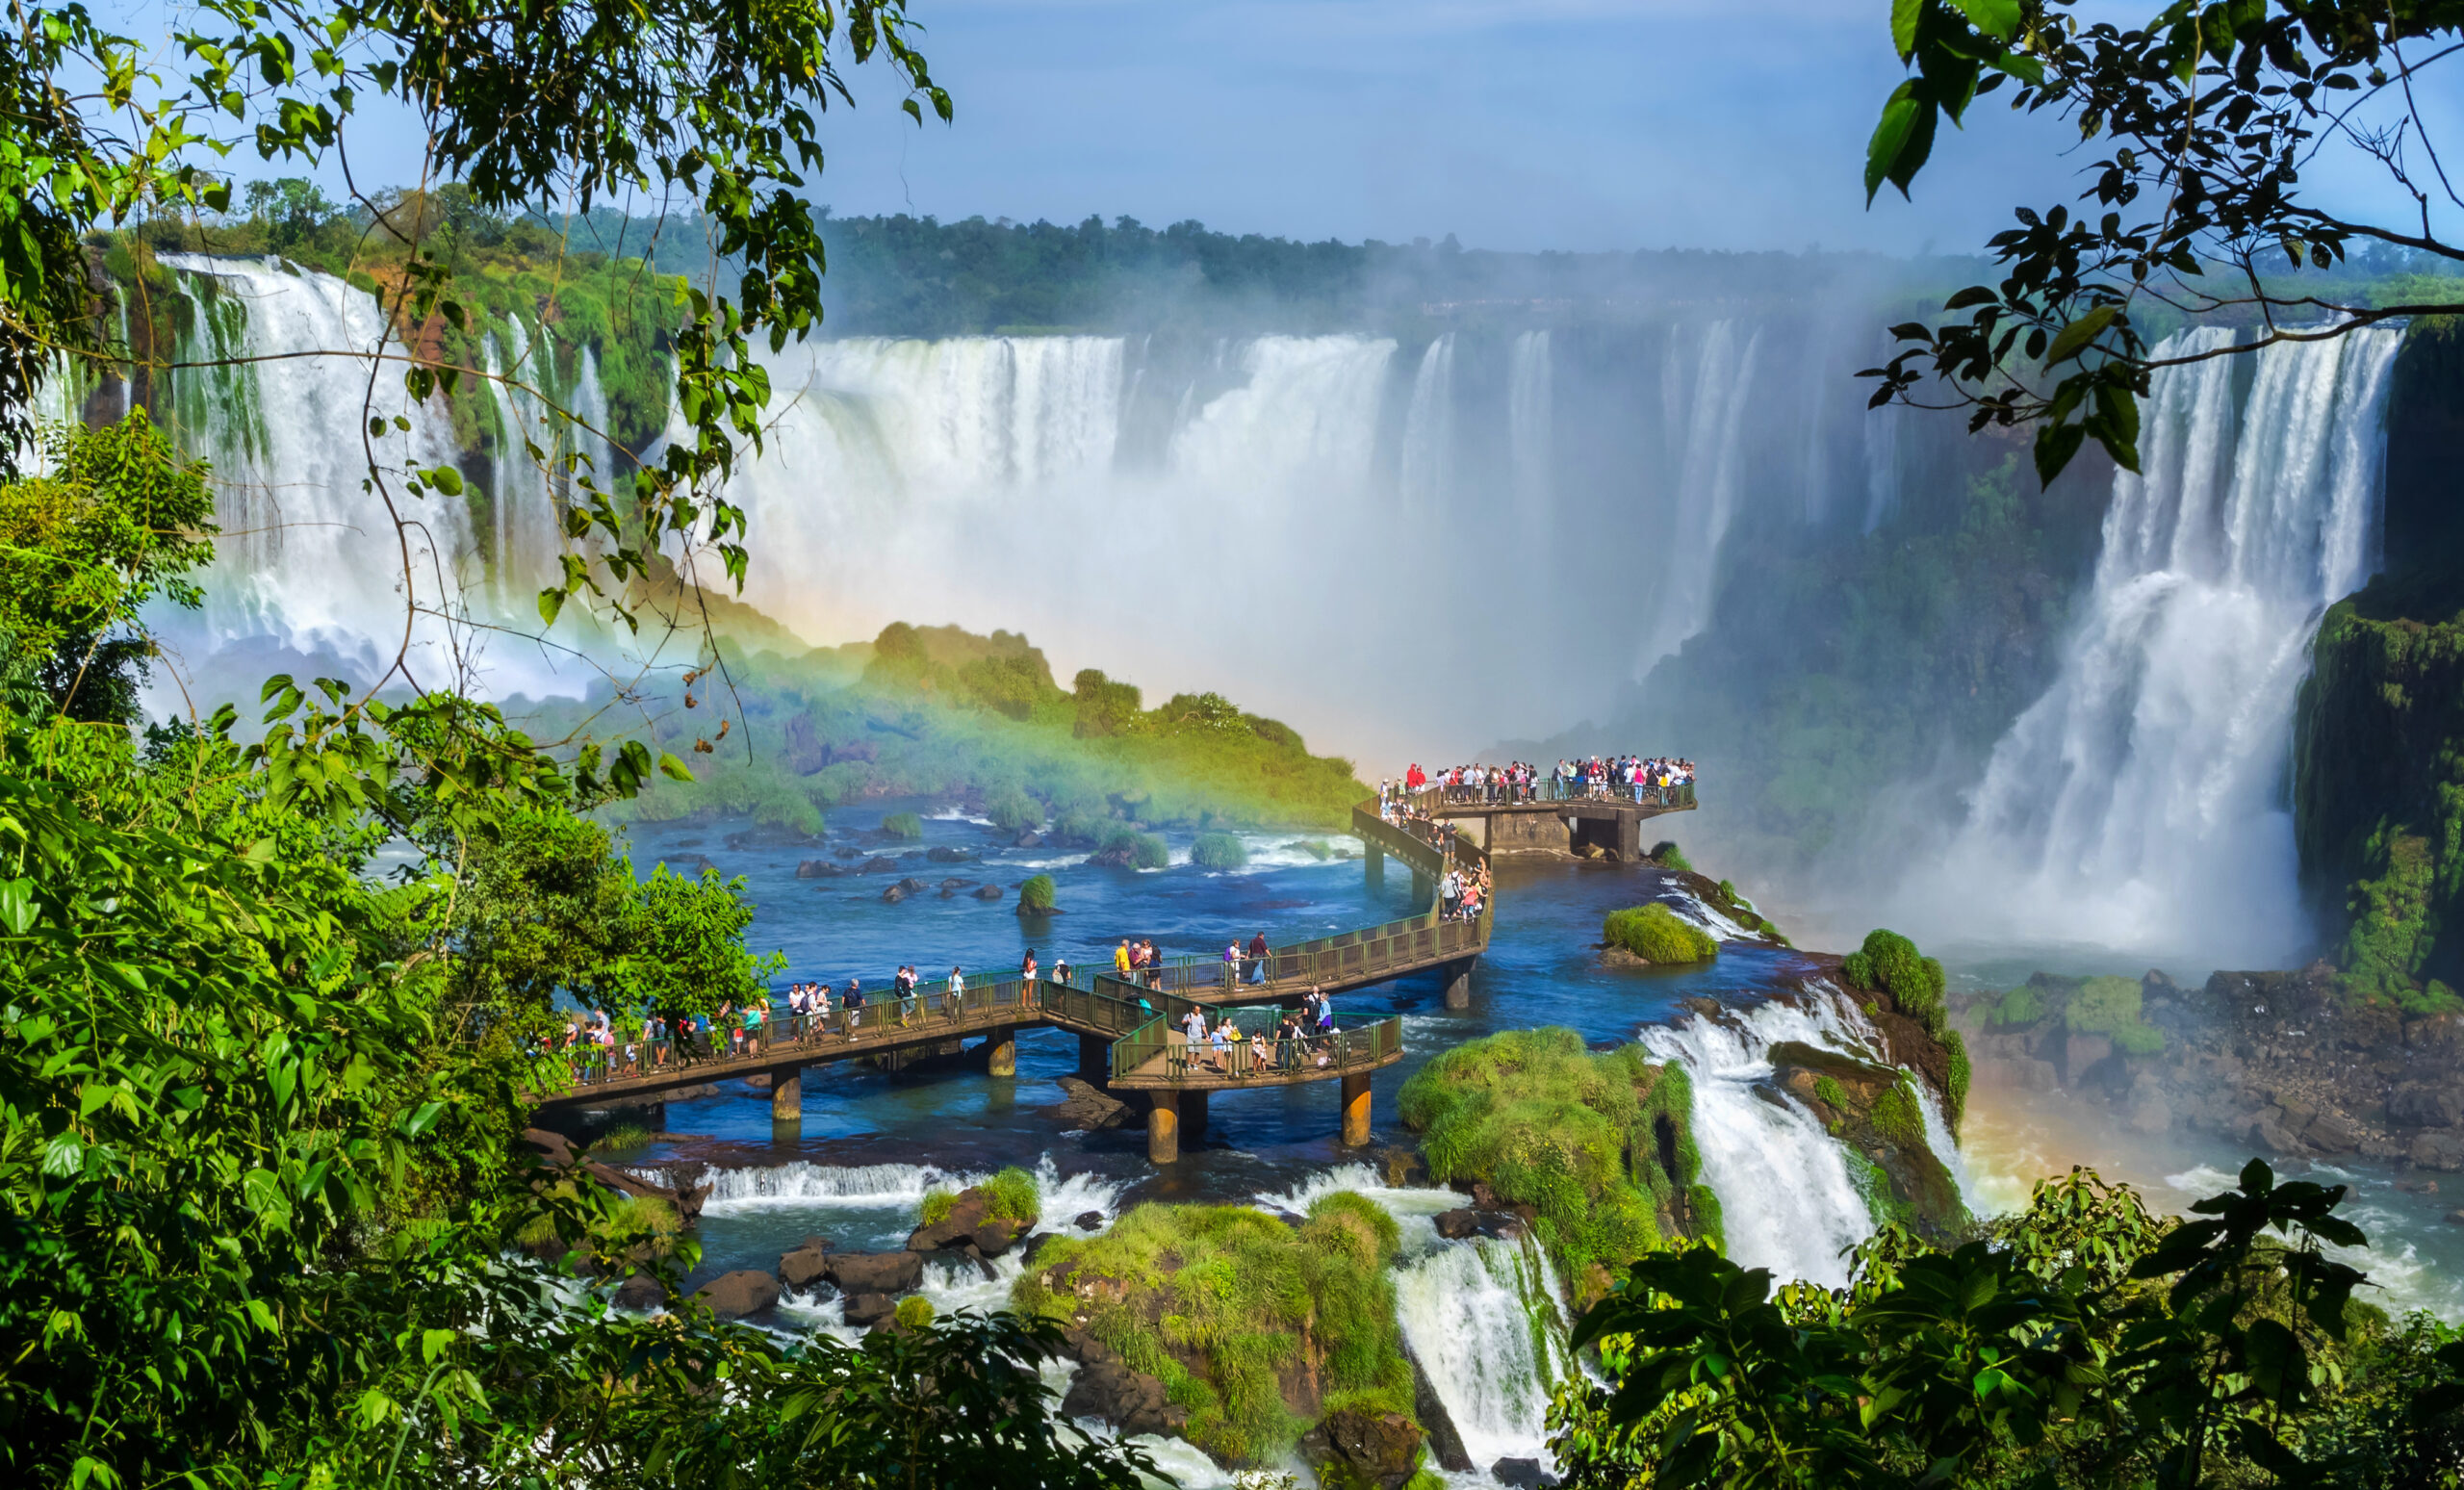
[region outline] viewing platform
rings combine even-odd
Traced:
[[[887,991],[857,1009],[765,1019],[740,1042],[720,1035],[637,1043],[631,1058],[597,1046],[539,1053],[543,1079],[526,1100],[537,1107],[631,1105],[724,1080],[769,1076],[775,1122],[801,1121],[803,1069],[852,1058],[959,1053],[976,1036],[991,1075],[1015,1075],[1015,1032],[1041,1025],[1079,1035],[1081,1074],[1145,1108],[1152,1161],[1176,1161],[1183,1128],[1203,1132],[1207,1098],[1214,1092],[1341,1082],[1343,1143],[1357,1147],[1371,1141],[1370,1076],[1402,1059],[1401,1018],[1279,1040],[1252,1005],[1296,1006],[1312,990],[1333,995],[1430,970],[1441,974],[1448,1007],[1468,1006],[1470,972],[1489,941],[1494,898],[1474,917],[1446,919],[1433,889],[1450,867],[1476,876],[1488,861],[1481,845],[1421,825],[1389,823],[1371,801],[1352,809],[1352,829],[1368,844],[1374,873],[1388,855],[1403,860],[1429,894],[1428,910],[1394,922],[1270,947],[1266,956],[1234,963],[1208,957],[1170,958],[1124,979],[1112,968],[1073,970],[1069,981],[977,975],[957,990],[928,983],[905,1000]],[[1230,1016],[1242,1035],[1219,1053],[1208,1040],[1192,1047],[1181,1021],[1194,1010],[1211,1028]]]
[[[1543,783],[1534,800],[1488,800],[1476,788],[1424,788],[1403,796],[1405,805],[1434,820],[1479,824],[1477,842],[1487,854],[1591,857],[1590,850],[1617,862],[1640,862],[1646,856],[1642,824],[1651,818],[1695,809],[1692,784],[1659,788],[1614,787],[1553,797],[1553,783]],[[1373,875],[1379,871],[1374,846],[1371,847]]]

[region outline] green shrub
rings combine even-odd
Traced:
[[[2065,1013],[2065,1024],[2071,1033],[2112,1035],[2141,1022],[2143,1003],[2143,988],[2137,981],[2123,977],[2104,976],[2088,979],[2071,996]]]
[[[2006,992],[1989,1014],[1989,1022],[2000,1026],[2031,1025],[2042,1018],[2045,1013],[2045,1003],[2040,991],[2029,985],[2020,985]]]
[[[917,813],[911,811],[902,811],[886,816],[882,824],[882,832],[888,836],[905,839],[919,839],[924,835],[921,820]]]
[[[1055,907],[1055,883],[1048,874],[1036,874],[1020,886],[1017,908],[1020,912],[1036,913],[1050,912]]]
[[[1711,960],[1719,954],[1718,942],[1707,933],[1675,915],[1666,906],[1656,903],[1612,912],[1604,922],[1604,939],[1654,963],[1686,963]]]
[[[2143,1023],[2123,1027],[2112,1033],[2111,1039],[2116,1049],[2126,1055],[2137,1057],[2147,1057],[2161,1053],[2167,1043],[2162,1031]]]
[[[1661,1244],[1658,1212],[1675,1212],[1701,1167],[1690,1130],[1691,1092],[1681,1067],[1651,1066],[1638,1045],[1594,1054],[1573,1030],[1505,1031],[1441,1053],[1406,1083],[1398,1104],[1404,1123],[1424,1135],[1423,1150],[1433,1177],[1441,1181],[1483,1180],[1509,1201],[1532,1205],[1540,1213],[1536,1233],[1570,1279],[1593,1263],[1612,1272]],[[1673,1138],[1674,1174],[1662,1162],[1661,1119]]]
[[[1853,988],[1888,992],[1901,1013],[1922,1023],[1930,1035],[1939,1040],[1946,1026],[1945,975],[1939,961],[1922,956],[1908,938],[1886,930],[1870,931],[1860,950],[1843,960],[1841,973]]]
[[[1674,840],[1663,840],[1653,848],[1648,857],[1655,863],[1666,869],[1681,872],[1691,872],[1692,866]]]
[[[1835,1078],[1825,1075],[1817,1078],[1814,1084],[1814,1097],[1837,1112],[1843,1113],[1849,1110],[1849,1101],[1845,1091]]]
[[[1042,807],[1016,786],[1003,786],[987,795],[984,813],[996,827],[1007,833],[1017,833],[1040,828],[1045,818]]]
[[[988,1197],[988,1219],[1032,1222],[1039,1219],[1040,1199],[1038,1183],[1031,1172],[1016,1167],[1007,1167],[995,1173],[983,1187]]]
[[[1943,1040],[1948,1055],[1946,1078],[1946,1118],[1954,1136],[1958,1136],[1964,1117],[1964,1107],[1972,1081],[1972,1066],[1963,1035],[1957,1029],[1946,1031]]]
[[[651,1129],[637,1122],[624,1121],[610,1125],[590,1142],[589,1152],[594,1158],[646,1147],[656,1137]]]
[[[893,1315],[894,1323],[899,1329],[914,1331],[929,1328],[936,1319],[937,1311],[930,1299],[919,1294],[909,1296],[899,1300]]]
[[[1871,1108],[1870,1118],[1875,1128],[1885,1139],[1904,1148],[1922,1149],[1927,1147],[1921,1107],[1916,1095],[1904,1075],[1902,1080],[1882,1093]]]
[[[1159,869],[1168,866],[1168,845],[1161,835],[1149,833],[1142,833],[1125,825],[1116,825],[1107,831],[1101,842],[1100,852],[1110,853],[1127,849],[1130,866],[1141,869]]]
[[[1191,861],[1195,866],[1216,870],[1229,870],[1245,867],[1249,861],[1245,845],[1239,836],[1226,833],[1210,833],[1197,835],[1193,845]]]
[[[2464,1012],[2464,999],[2443,982],[2432,979],[2425,989],[2401,989],[2397,995],[2400,1014],[2406,1018],[2425,1017]]]
[[[1170,1400],[1191,1413],[1183,1437],[1210,1454],[1238,1462],[1271,1460],[1288,1451],[1311,1422],[1290,1410],[1281,1383],[1294,1371],[1315,1372],[1322,1409],[1414,1415],[1413,1376],[1400,1346],[1390,1272],[1399,1234],[1392,1217],[1360,1195],[1341,1194],[1321,1198],[1298,1228],[1251,1207],[1145,1204],[1131,1209],[1103,1237],[1054,1239],[1014,1287],[1013,1305],[1020,1311],[1081,1326],[1122,1355],[1131,1368],[1160,1377]],[[1079,1286],[1098,1279],[1104,1282],[1081,1297]]]
[[[922,1225],[934,1225],[945,1220],[954,1208],[958,1198],[958,1191],[947,1187],[937,1187],[928,1191],[921,1201],[919,1219]]]

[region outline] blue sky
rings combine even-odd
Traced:
[[[1091,213],[1315,239],[1459,237],[1467,245],[1509,249],[1863,247],[1890,252],[1970,251],[2010,221],[2011,207],[2070,199],[2086,157],[2058,121],[2014,117],[1997,97],[1981,101],[1963,135],[1944,135],[1911,204],[1888,193],[1867,211],[1860,180],[1863,145],[1880,103],[1903,74],[1887,39],[1888,0],[912,0],[936,75],[957,98],[954,125],[909,123],[879,68],[853,72],[858,107],[829,119],[830,165],[811,194],[843,215],[894,212],[1073,221]],[[415,179],[418,139],[406,116],[370,115],[351,127],[351,154],[362,182]],[[2160,0],[2084,0],[2081,14],[2143,19]],[[2314,177],[2326,198],[2352,203],[2353,173]],[[123,21],[141,35],[163,0],[135,0]],[[2434,101],[2451,131],[2462,110],[2451,87]]]

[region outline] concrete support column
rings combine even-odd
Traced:
[[[1342,1079],[1342,1144],[1350,1147],[1364,1146],[1371,1142],[1371,1079],[1367,1072],[1345,1075]]]
[[[1364,860],[1367,883],[1373,886],[1382,887],[1384,882],[1385,853],[1381,845],[1374,839],[1365,839],[1365,856]]]
[[[1477,958],[1464,958],[1445,965],[1440,971],[1444,984],[1444,1006],[1450,1010],[1464,1010],[1470,1007],[1470,984],[1472,972],[1476,963]]]
[[[1180,1155],[1179,1118],[1176,1093],[1168,1091],[1154,1092],[1148,1114],[1148,1145],[1150,1162],[1160,1165],[1176,1163]]]
[[[1183,1092],[1179,1094],[1178,1107],[1185,1140],[1194,1146],[1201,1143],[1206,1135],[1209,1120],[1208,1092],[1202,1090]]]
[[[997,1026],[990,1031],[988,1038],[988,1074],[997,1077],[1014,1077],[1016,1068],[1015,1029],[1012,1026]]]
[[[801,1067],[794,1067],[775,1074],[772,1086],[773,1120],[782,1123],[799,1123],[802,1117]]]
[[[1100,1087],[1108,1082],[1110,1075],[1110,1040],[1102,1035],[1083,1034],[1078,1035],[1079,1056],[1079,1077]]]
[[[1617,851],[1620,861],[1628,863],[1639,863],[1644,856],[1642,841],[1643,815],[1639,809],[1619,812],[1617,823]]]

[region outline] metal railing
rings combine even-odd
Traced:
[[[1578,802],[1601,802],[1674,808],[1695,807],[1694,783],[1674,784],[1665,787],[1613,784],[1604,779],[1596,782],[1580,778],[1562,780],[1552,775],[1543,778],[1528,789],[1519,787],[1432,786],[1392,794],[1387,800],[1426,813],[1471,808],[1522,806]]]
[[[1400,1049],[1400,1016],[1391,1016],[1373,1025],[1290,1040],[1270,1040],[1253,1031],[1218,1048],[1211,1041],[1166,1043],[1164,1075],[1172,1080],[1218,1078],[1227,1082],[1290,1074],[1346,1071],[1373,1067]]]

